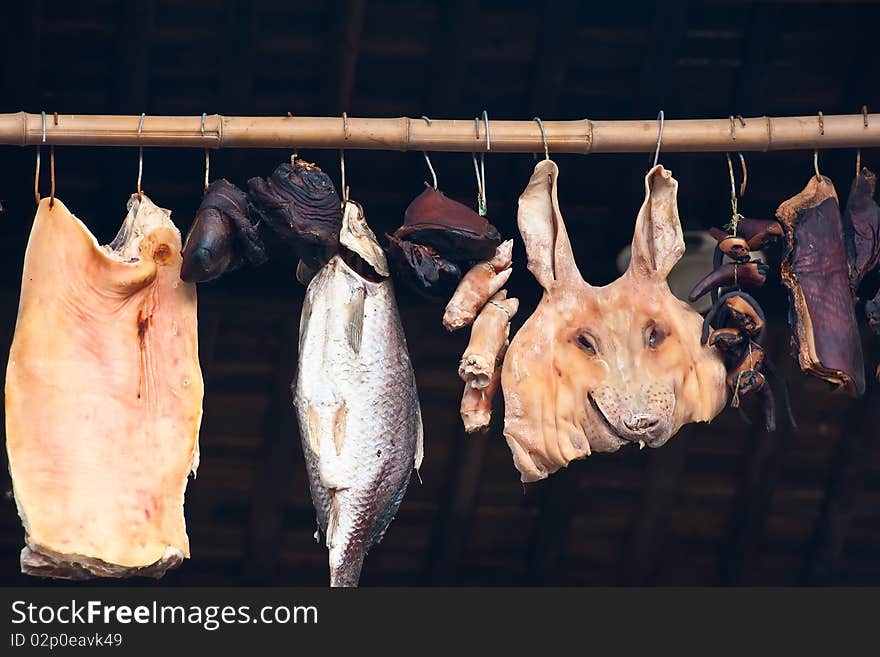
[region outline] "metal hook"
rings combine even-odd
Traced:
[[[54,207],[55,189],[55,146],[51,144],[50,149],[50,200],[49,205],[50,209]]]
[[[740,151],[738,154],[740,159],[743,176],[742,181],[740,185],[740,192],[739,194],[740,198],[744,197],[747,185],[748,176],[746,162],[743,154]]]
[[[741,115],[729,115],[730,125],[730,131],[732,140],[736,141],[737,137],[736,126],[736,121],[738,120],[743,128],[746,126],[746,122]]]
[[[486,216],[486,209],[483,185],[483,176],[481,176],[480,167],[478,166],[476,153],[472,151],[472,157],[477,183],[477,200],[479,214],[482,216]],[[475,135],[476,139],[479,139],[480,118],[475,116]],[[481,152],[481,162],[484,164],[483,154]]]
[[[480,185],[482,192],[482,198],[484,213],[487,212],[488,201],[487,200],[487,191],[485,171],[485,152],[481,152],[480,157]],[[486,109],[482,113],[482,119],[485,125],[486,147],[486,152],[491,151],[490,129],[488,115]],[[479,138],[479,119],[476,123],[477,135]]]
[[[665,115],[663,110],[661,109],[658,114],[657,118],[659,122],[659,126],[657,143],[653,161],[653,166],[657,166],[662,141],[662,137],[664,128],[665,120]]]
[[[437,176],[427,151],[422,151],[433,180],[433,189],[438,190],[438,181]],[[431,119],[424,115],[419,118],[425,119],[426,124],[430,127],[432,123]]]
[[[340,166],[341,174],[342,200],[343,204],[347,203],[349,199],[349,189],[346,183],[345,162],[345,157],[344,148],[340,150]],[[343,128],[343,133],[344,141],[347,141],[348,135],[347,112],[342,112]]]
[[[824,116],[822,111],[818,111],[818,120],[820,131],[820,136],[824,136],[825,132],[824,125]]]
[[[142,200],[143,197],[141,184],[142,180],[143,164],[143,146],[139,144],[139,160],[138,165],[137,192],[138,200]],[[142,113],[139,122],[137,132],[138,142],[140,143],[143,125],[145,118],[145,113]]]
[[[856,159],[856,176],[858,176],[861,170],[861,148],[857,148]],[[868,128],[868,113],[867,106],[863,104],[861,110],[863,118],[863,122],[864,128]]]
[[[539,126],[546,160],[549,160],[549,152],[548,143],[544,126],[541,118],[536,116],[537,117],[533,117],[533,121],[537,122]]]
[[[39,186],[39,179],[41,164],[41,145],[38,145],[36,152],[36,163],[34,183],[34,194],[37,205],[40,201]],[[42,119],[42,139],[41,144],[45,144],[46,140],[46,111],[41,111]]]
[[[204,148],[205,160],[204,190],[207,190],[209,186],[210,158],[210,152],[208,148]],[[206,113],[203,112],[201,119],[200,129],[201,135],[204,139],[206,132]]]

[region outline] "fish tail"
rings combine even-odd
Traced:
[[[364,560],[365,554],[363,550],[351,550],[342,553],[340,559],[334,559],[334,555],[331,551],[330,568],[330,587],[357,587]]]

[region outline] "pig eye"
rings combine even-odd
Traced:
[[[596,355],[597,351],[594,343],[592,339],[589,335],[585,334],[579,334],[577,337],[577,341],[581,348],[591,355]]]
[[[661,329],[660,327],[653,323],[652,323],[647,327],[646,334],[646,342],[649,349],[657,349],[667,336],[666,332]]]

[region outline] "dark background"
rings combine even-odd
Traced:
[[[0,111],[151,114],[309,115],[473,117],[485,110],[492,119],[653,118],[661,107],[669,118],[858,113],[863,103],[880,110],[880,81],[875,44],[880,6],[863,2],[685,3],[363,0],[222,2],[153,0],[76,2],[5,2],[0,13],[3,71]],[[442,311],[398,290],[422,402],[427,442],[422,485],[414,481],[384,541],[367,557],[363,585],[426,584],[879,584],[880,576],[880,449],[875,439],[878,407],[873,391],[861,402],[830,394],[824,384],[801,376],[789,355],[784,296],[774,280],[759,295],[771,318],[770,353],[791,382],[800,428],[765,434],[728,409],[713,424],[685,429],[663,449],[597,455],[524,490],[498,426],[485,437],[463,437],[457,411],[462,388],[455,369],[468,335],[445,333],[439,322]],[[326,584],[326,550],[312,539],[315,524],[287,385],[294,375],[296,333],[303,290],[294,280],[292,256],[274,242],[272,263],[200,287],[200,350],[206,385],[199,477],[188,488],[186,512],[193,557],[160,584]],[[642,193],[648,155],[559,156],[561,201],[577,259],[587,280],[597,285],[616,278],[614,257],[629,240]],[[57,195],[105,242],[114,237],[136,183],[136,149],[66,147],[56,150]],[[0,149],[0,237],[8,256],[0,260],[0,351],[5,359],[14,326],[22,258],[33,213],[34,148]],[[347,152],[347,179],[377,234],[393,230],[428,176],[421,153]],[[729,181],[723,154],[661,154],[680,182],[680,212],[686,230],[721,225],[729,219]],[[155,148],[145,152],[143,188],[186,232],[201,198],[203,152]],[[779,203],[801,190],[813,172],[810,152],[747,154],[749,184],[740,208],[750,216],[771,216]],[[516,237],[515,206],[533,166],[532,155],[488,155],[489,216],[505,236]],[[269,149],[215,152],[211,172],[242,185],[251,176],[269,174],[290,152]],[[22,532],[11,494],[0,501],[0,583],[35,583],[17,572]],[[441,189],[468,204],[475,198],[473,167],[468,154],[434,155]],[[822,151],[819,164],[844,200],[854,171],[854,151]],[[508,287],[523,303],[515,327],[526,319],[539,296],[517,241],[515,272]],[[337,152],[300,152],[339,179]],[[866,365],[873,372],[877,353],[866,335]],[[48,194],[48,149],[44,149],[42,194]],[[864,164],[878,166],[878,150],[863,151]],[[2,490],[12,487],[3,467]]]

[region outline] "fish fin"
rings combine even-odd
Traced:
[[[359,354],[361,348],[363,328],[365,295],[365,291],[363,287],[359,286],[352,291],[352,297],[350,301],[344,305],[344,312],[345,332],[348,343],[355,354]]]
[[[303,347],[308,327],[309,320],[312,311],[311,296],[308,289],[303,300],[300,319],[298,345],[298,353],[303,354]]]
[[[320,453],[320,446],[319,442],[320,432],[320,417],[316,408],[311,404],[306,404],[306,412],[307,420],[305,430],[308,443],[310,448],[316,455]]]
[[[337,456],[341,454],[342,448],[345,441],[346,434],[348,407],[346,403],[342,402],[335,411],[334,415],[332,431],[334,444]]]
[[[421,484],[421,478],[418,472],[422,463],[424,455],[424,435],[421,411],[418,402],[416,404],[416,419],[417,423],[416,446],[414,461],[414,466]]]
[[[335,491],[330,491],[331,499],[330,510],[328,516],[327,528],[325,534],[325,544],[328,549],[332,549],[335,542],[335,535],[338,527],[339,513],[339,507],[335,495]]]

